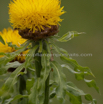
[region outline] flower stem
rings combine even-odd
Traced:
[[[35,61],[34,63],[36,71],[36,77],[39,78],[40,77],[40,73],[42,68],[41,61],[41,57],[39,52],[38,54],[38,50],[39,50],[38,48],[34,54],[37,56],[34,57]],[[39,42],[35,42],[37,43],[33,42],[32,44],[33,48],[34,46],[39,44]]]
[[[44,104],[49,104],[49,85],[50,77],[50,73],[46,80],[45,85],[45,97]],[[47,52],[48,54],[48,51],[46,43],[44,41],[43,46],[43,47]]]
[[[35,62],[36,74],[37,78],[39,78],[40,77],[40,73],[42,68],[41,61],[41,57],[40,56],[36,56],[35,58]]]
[[[35,58],[35,62],[36,76],[38,78],[40,78],[40,74],[42,69],[41,60],[41,55],[40,54],[42,53],[38,53],[38,49],[35,53],[36,56],[36,54],[38,55],[33,58]],[[45,95],[44,104],[49,104],[49,84],[50,74],[46,80],[45,85]],[[47,51],[47,47],[45,43],[46,42],[41,43],[43,44],[43,48],[46,52]]]
[[[20,75],[19,78],[19,92],[21,95],[25,95],[26,87],[26,75]],[[21,98],[18,100],[18,104],[23,103],[27,104],[27,102],[28,102],[26,98]]]
[[[20,75],[19,78],[19,90],[20,94],[22,94],[23,96],[25,89],[26,91],[26,81],[24,77],[24,75]]]
[[[49,81],[50,75],[49,75],[45,83],[45,99],[44,104],[49,104]]]

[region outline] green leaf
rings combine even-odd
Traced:
[[[13,86],[16,82],[16,80],[22,69],[28,66],[30,63],[28,65],[28,61],[29,63],[32,58],[33,53],[34,53],[38,46],[36,46],[28,53],[32,56],[27,56],[26,59],[26,61],[14,71],[11,75],[7,80],[2,88],[2,91],[0,91],[1,93],[2,94],[6,92],[6,93],[10,93],[9,92],[13,87]],[[19,50],[18,51],[17,53],[21,52],[26,49],[27,45],[28,47],[29,42],[28,42],[24,45],[26,46],[21,46],[24,48]],[[16,52],[15,51],[15,53],[16,53]],[[10,56],[10,58],[11,58],[11,57]]]
[[[85,93],[74,85],[72,82],[68,82],[67,85],[67,91],[73,94],[73,95],[78,96],[85,95]]]
[[[28,97],[28,95],[19,95],[21,94],[17,95],[14,97],[7,100],[5,100],[5,104],[10,104],[12,102],[21,98]]]
[[[90,94],[86,94],[85,97],[86,101],[87,100],[92,102],[88,104],[97,104],[97,101],[95,99],[94,100]]]
[[[8,46],[14,48],[16,50],[20,48],[16,45],[12,44],[12,42],[7,42]]]
[[[56,90],[55,90],[51,92],[49,98],[49,99],[53,99],[56,95]]]
[[[61,60],[67,63],[73,67],[76,72],[79,72],[79,74],[84,74],[84,75],[81,76],[81,78],[78,79],[84,79],[84,76],[85,75],[92,75],[93,76],[92,72],[91,71],[88,67],[83,67],[79,65],[76,61],[76,60],[68,58],[69,57],[62,56],[59,58],[63,59]],[[78,76],[78,74],[76,75]],[[77,78],[79,77],[77,77],[75,77]],[[82,76],[83,76],[83,77],[82,77]]]
[[[14,52],[9,53],[5,53],[5,56],[0,58],[0,75],[4,74],[5,70],[6,64],[11,61],[15,59],[14,58],[22,52],[25,51],[25,50],[29,44],[29,41],[26,41],[24,44],[24,46],[22,45],[19,50],[18,50]],[[7,69],[7,68],[6,67],[6,69]],[[3,69],[4,69],[4,70],[3,71]]]
[[[75,73],[75,76],[77,80],[81,80],[84,79],[84,75],[90,75],[94,76],[90,69],[87,67],[83,67],[79,65],[76,61],[77,60],[70,59],[67,51],[63,49],[56,46],[57,45],[52,44],[52,45],[54,48],[56,52],[60,54],[60,58],[65,62],[72,66],[74,70],[73,70],[68,66],[63,66],[66,67],[68,69],[70,70],[68,71],[72,71],[70,72]]]
[[[79,73],[74,74],[76,75],[76,79],[79,80],[83,79],[87,84],[89,87],[94,87],[99,93],[99,89],[96,85],[95,81],[93,80],[88,80],[84,79],[84,77],[84,75],[93,75],[91,71],[88,67],[83,67],[79,65],[78,64],[75,60],[67,58],[68,57],[61,56],[61,58],[63,61],[68,63],[73,66],[75,71]]]
[[[38,45],[35,46],[31,49],[30,50],[27,55],[25,61],[25,68],[28,68],[29,67],[32,60],[34,56],[34,54],[38,47]]]
[[[18,50],[14,52],[8,53],[7,52],[5,56],[0,58],[0,67],[2,70],[2,66],[3,68],[7,63],[11,61],[18,55],[22,52],[25,51],[25,50],[29,44],[30,41],[28,41],[24,43],[25,44],[21,46],[19,50]]]
[[[51,54],[51,51],[49,42],[46,40],[44,41],[46,45],[46,50],[48,54]],[[50,57],[49,55],[48,57]]]
[[[38,96],[39,96],[38,93],[39,95],[38,91],[39,81],[41,80],[37,79],[33,86],[31,90],[31,94],[29,96],[29,104],[39,104],[39,101]]]
[[[1,52],[0,51],[0,55],[7,55],[5,53]]]
[[[58,85],[57,90],[56,88],[56,93],[57,97],[61,103],[64,103],[66,91],[66,78],[63,72],[62,71],[61,67],[57,62],[53,61],[52,63],[51,61],[51,66],[53,69],[53,76],[55,81]]]
[[[30,66],[28,66],[27,71],[28,69],[31,73],[35,73],[35,69],[34,62],[32,60]]]
[[[56,96],[56,89],[58,86],[58,84],[52,80],[51,79],[49,85],[50,91],[50,93],[49,98],[52,99]]]
[[[28,98],[26,97],[24,98],[19,100],[17,104],[28,104]]]
[[[81,97],[80,96],[76,96],[68,92],[67,93],[68,97],[69,95],[70,101],[71,103],[74,104],[82,104]]]
[[[62,64],[61,67],[63,68],[67,68],[70,72],[74,74],[79,73],[75,71],[72,69],[72,68],[65,64]]]
[[[26,89],[30,95],[31,89],[32,88],[35,81],[33,77],[32,79],[27,79],[26,84]]]
[[[62,42],[66,42],[70,40],[76,36],[78,36],[80,34],[85,34],[82,32],[80,33],[75,31],[71,31],[67,33],[57,40],[58,41]]]
[[[9,94],[11,90],[16,82],[17,76],[18,78],[19,73],[25,66],[24,62],[23,64],[16,69],[10,76],[6,81],[4,85],[3,85],[1,90],[0,91],[0,95],[7,94]]]
[[[83,80],[87,83],[88,87],[94,87],[99,94],[99,88],[97,86],[95,81],[93,80],[89,80],[85,79]]]
[[[67,51],[65,49],[61,48],[60,47],[60,52],[64,53],[61,55],[67,56],[68,58],[69,55]]]
[[[72,94],[72,97],[74,95],[75,98],[76,98],[76,100],[80,100],[78,98],[80,98],[80,96],[85,96],[85,99],[92,102],[92,104],[96,104],[95,102],[96,102],[96,100],[92,98],[92,96],[90,94],[87,94],[82,91],[82,90],[78,89],[72,82],[69,82],[67,83],[67,92],[71,93]],[[69,94],[69,96],[71,95]],[[79,96],[77,97],[77,96]],[[94,102],[94,103],[93,103]]]
[[[54,44],[51,44],[56,52],[60,54],[61,56],[63,55],[66,56],[64,55],[69,56],[67,51],[62,48],[60,48]]]
[[[93,99],[92,104],[97,104],[97,103],[96,99]]]
[[[48,45],[48,43],[46,43],[46,47],[47,49],[46,50],[42,50],[41,62],[42,68],[40,78],[39,80],[38,78],[39,82],[38,80],[37,82],[37,78],[35,84],[33,88],[34,89],[36,89],[34,90],[33,89],[29,97],[29,103],[32,104],[44,104],[45,94],[45,83],[48,77],[51,70],[50,65],[50,56],[47,56],[47,55],[50,51],[50,49]],[[37,59],[36,61],[38,61]],[[36,93],[35,91],[36,90]],[[35,93],[37,94],[34,94]]]
[[[93,100],[92,96],[90,94],[86,94],[85,97],[86,100],[91,101]]]
[[[50,80],[49,87],[52,87],[53,85],[57,85],[56,82],[55,82],[52,80]]]
[[[87,100],[92,102],[88,104],[97,104],[97,101],[95,99],[94,100],[90,94],[86,94],[85,97],[86,101]]]
[[[16,68],[20,66],[22,64],[17,61],[14,62],[10,62],[6,64],[2,70],[6,70],[10,68]]]
[[[85,76],[84,72],[79,72],[72,69],[72,68],[65,64],[61,65],[61,67],[68,69],[71,73],[75,74],[75,76],[77,80],[81,80],[84,79],[84,74]]]
[[[0,75],[5,74],[3,73],[8,72],[6,71],[10,68],[16,68],[20,66],[22,64],[17,61],[14,62],[8,63],[4,66],[1,68],[0,69]]]
[[[37,52],[41,53],[43,49],[43,47],[42,43],[43,45],[42,41],[42,39],[39,43],[39,51]]]
[[[0,42],[5,45],[5,42],[1,35],[0,36]]]
[[[43,50],[42,54],[43,54],[41,58],[41,63],[42,67],[40,79],[40,85],[39,98],[40,99],[39,104],[43,104],[45,97],[45,83],[49,75],[51,70],[50,63],[50,57],[47,56],[47,54],[48,52],[44,50]]]

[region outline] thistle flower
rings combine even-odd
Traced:
[[[35,39],[40,39],[45,38],[52,35],[56,34],[58,31],[58,25],[60,21],[61,23],[62,19],[59,17],[66,12],[63,11],[63,7],[60,7],[61,1],[59,0],[13,0],[13,2],[10,2],[9,7],[10,22],[12,23],[13,27],[14,28],[19,29],[19,33],[23,38],[32,39],[37,40]]]
[[[7,53],[13,52],[16,51],[15,49],[7,45],[9,44],[6,43],[11,42],[12,42],[13,45],[18,45],[16,46],[21,47],[19,46],[27,40],[24,39],[19,35],[17,30],[14,30],[14,31],[10,28],[6,29],[5,29],[1,32],[0,33],[0,34],[4,40],[5,41],[5,45],[0,42],[0,52]],[[15,61],[24,62],[25,58],[25,56],[23,55],[20,56],[19,54],[14,60]],[[28,52],[26,51],[21,54],[25,54]],[[2,56],[0,56],[0,57],[4,57]]]

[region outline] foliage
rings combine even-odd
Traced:
[[[5,55],[5,56],[0,58],[0,75],[3,75],[8,73],[7,69],[12,68],[16,68],[14,72],[13,71],[9,77],[8,77],[3,85],[0,90],[1,102],[1,104],[11,104],[16,101],[19,104],[44,104],[45,100],[47,103],[47,97],[49,96],[46,96],[48,92],[45,89],[49,86],[50,92],[49,99],[53,99],[55,97],[59,100],[61,104],[65,103],[65,98],[67,94],[69,97],[69,99],[72,104],[83,104],[81,96],[82,97],[83,95],[88,102],[89,100],[89,104],[97,104],[96,100],[92,98],[92,96],[79,89],[74,83],[70,81],[66,81],[66,77],[64,73],[63,74],[63,69],[66,69],[73,74],[74,74],[76,79],[79,80],[84,80],[89,87],[94,87],[99,93],[99,89],[96,84],[94,80],[89,80],[84,77],[90,75],[94,77],[93,73],[91,71],[88,67],[83,67],[78,64],[75,60],[70,58],[67,51],[55,45],[54,40],[58,42],[66,42],[70,40],[81,33],[80,33],[73,31],[72,32],[68,32],[68,33],[59,38],[56,36],[50,37],[50,38],[38,41],[27,41],[23,44],[22,44],[20,48],[17,48],[16,45],[12,45],[12,43],[8,43],[9,45],[10,46],[15,48],[16,46],[17,51],[10,53],[0,53],[0,55]],[[24,63],[15,62],[11,62],[17,55],[26,50],[28,46],[29,51],[27,55]],[[59,54],[60,58],[66,64],[62,64],[62,65],[55,60],[55,62],[53,59],[52,52],[55,53],[55,52]],[[52,82],[48,82],[49,84],[48,86],[47,84],[47,79],[49,78],[50,74],[53,74],[53,78],[50,77],[51,81]],[[1,36],[0,37],[0,43],[1,41],[4,45],[4,42]],[[20,83],[20,76],[23,76],[22,82]],[[18,89],[24,84],[22,83],[26,83],[22,89]],[[40,70],[40,73],[38,73],[38,70]],[[21,70],[26,69],[23,71]],[[25,74],[26,77],[24,77]]]

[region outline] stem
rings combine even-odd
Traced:
[[[22,94],[23,96],[25,89],[26,91],[26,81],[24,77],[24,75],[20,75],[19,78],[19,90],[20,94]]]
[[[36,74],[37,78],[40,78],[40,74],[42,69],[41,60],[41,56],[39,52],[38,54],[38,50],[34,53],[38,55],[38,56],[33,57],[35,58],[35,62]],[[49,82],[50,74],[46,80],[45,85],[45,97],[44,104],[49,104]],[[44,41],[43,43],[43,49],[47,51],[47,47]],[[35,44],[34,43],[34,45],[35,45]]]
[[[19,78],[19,85],[18,83],[19,87],[19,92],[22,96],[23,95],[25,94],[26,86],[26,80],[25,75],[20,75]],[[23,103],[27,104],[27,99],[25,98],[21,98],[18,100],[18,104]]]
[[[34,66],[35,64],[36,73],[36,77],[39,78],[40,77],[40,73],[42,68],[41,61],[41,57],[39,52],[38,54],[38,50],[39,50],[38,48],[34,54],[36,55],[36,54],[38,55],[34,57],[35,61]],[[35,42],[37,43],[33,42],[32,44],[33,48],[34,46],[39,44],[39,42]]]
[[[49,75],[45,83],[45,99],[44,104],[49,104],[49,81],[50,75]]]
[[[46,78],[45,87],[45,97],[44,104],[49,104],[49,86],[50,74],[49,75],[47,79]],[[48,53],[47,47],[45,41],[43,44],[43,47],[47,52]]]
[[[26,90],[26,81],[29,77],[30,79],[30,74],[28,70],[27,73],[24,75],[20,75],[19,78],[19,84],[18,82],[19,88],[19,92],[21,95],[25,95],[27,93]],[[18,104],[28,104],[28,99],[26,98],[21,98],[18,100]]]
[[[36,75],[39,79],[40,76],[40,73],[42,68],[41,63],[41,57],[40,56],[36,56],[35,59],[36,59],[35,62],[36,74]],[[38,52],[37,54],[39,54]]]

